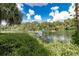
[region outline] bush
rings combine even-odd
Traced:
[[[72,41],[70,41],[74,44],[78,45],[79,47],[79,31],[76,31],[74,35],[72,35]]]
[[[75,45],[74,45],[71,43],[66,43],[59,41],[55,41],[48,44],[45,44],[46,48],[48,48],[48,50],[52,53],[49,55],[56,56],[74,56],[79,55],[79,47]]]

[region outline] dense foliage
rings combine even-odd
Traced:
[[[72,36],[72,42],[71,40],[72,43],[77,45],[78,47],[79,45],[79,31],[76,30],[74,34]]]
[[[47,47],[48,49],[51,53],[52,56],[78,56],[79,54],[79,47],[78,46],[71,43],[67,43],[59,41],[55,41],[48,44],[44,44],[46,45],[46,49]]]
[[[12,25],[10,24],[16,24],[21,23],[21,18],[22,14],[21,13],[18,9],[16,3],[4,3],[0,4],[0,24],[2,20],[5,20],[8,24]]]
[[[51,31],[55,31],[68,30],[74,30],[76,26],[75,23],[75,18],[73,19],[68,19],[61,22],[62,21],[57,21],[52,23],[50,22],[44,22],[40,23],[36,22],[29,23],[29,22],[24,24],[23,28],[29,30],[33,31],[42,30]]]
[[[74,31],[76,28],[76,19],[75,18],[73,19],[69,19],[62,21],[64,22],[57,21],[52,23],[48,22],[44,22],[40,23],[35,22],[29,23],[29,22],[22,24],[18,25],[6,26],[3,27],[2,25],[1,30],[10,30],[8,31],[12,30],[16,31],[14,30],[21,31],[40,31],[53,32],[61,31],[61,32],[66,30],[67,32],[67,30],[70,31]]]

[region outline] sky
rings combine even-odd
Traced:
[[[22,22],[24,23],[25,22],[31,22],[35,21],[40,22],[44,22],[44,21],[48,22],[59,21],[57,20],[62,21],[66,19],[73,18],[74,14],[75,16],[74,8],[74,4],[68,3],[19,3],[21,4],[17,4],[18,9],[20,10],[23,15],[22,20],[23,18]]]

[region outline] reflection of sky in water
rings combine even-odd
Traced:
[[[70,33],[65,33],[61,34],[55,33],[54,34],[46,36],[43,36],[43,33],[41,39],[42,37],[42,39],[50,41],[51,40],[59,40],[63,41],[66,40],[71,39]],[[41,34],[40,32],[38,36]]]
[[[61,31],[59,34],[58,32],[56,33],[50,34],[52,35],[46,35],[48,36],[44,35],[45,34],[41,31],[36,31],[35,34],[36,32],[35,36],[40,38],[49,42],[52,40],[56,40],[65,41],[63,40],[67,41],[71,40],[71,33],[67,32],[61,34]]]
[[[67,38],[63,35],[59,36],[54,36],[56,35],[52,36],[54,40],[55,39],[64,40]]]

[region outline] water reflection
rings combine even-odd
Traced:
[[[54,40],[67,41],[71,40],[71,36],[72,36],[70,32],[63,32],[65,33],[57,32],[53,33],[50,35],[44,35],[46,34],[41,31],[40,30],[37,34],[36,32],[36,36],[44,40],[45,41],[50,42]]]

